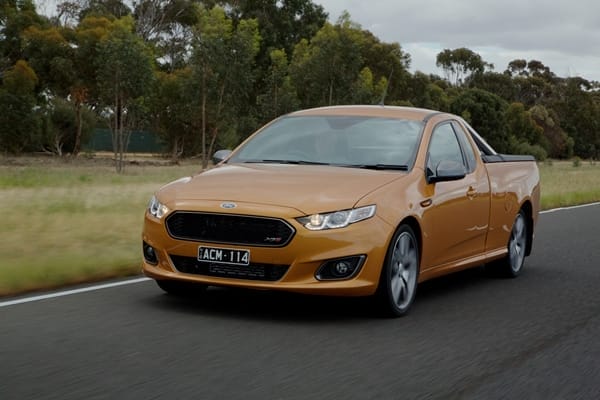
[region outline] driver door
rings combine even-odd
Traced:
[[[462,179],[432,183],[428,184],[428,193],[432,193],[430,206],[425,209],[423,215],[423,226],[429,248],[423,251],[423,269],[443,267],[482,253],[484,251],[489,219],[490,192],[487,174],[484,167],[477,163],[473,148],[464,131],[450,120],[435,126],[429,145],[426,169],[428,174],[434,173],[440,161],[453,161],[464,165],[466,175]]]

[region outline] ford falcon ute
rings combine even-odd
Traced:
[[[142,236],[143,272],[171,295],[197,293],[211,285],[339,296],[374,296],[380,309],[392,316],[402,316],[412,307],[418,283],[456,271],[486,264],[508,277],[517,277],[523,269],[525,257],[531,253],[540,200],[539,174],[534,157],[498,154],[464,119],[451,114],[417,108],[382,106],[336,106],[297,111],[278,118],[258,130],[233,151],[222,150],[215,153],[215,167],[165,185],[153,195],[146,210]]]

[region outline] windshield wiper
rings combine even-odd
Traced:
[[[247,160],[243,162],[248,163],[264,163],[283,164],[306,165],[331,165],[328,163],[303,160],[294,160],[274,159],[264,159],[260,160]]]
[[[408,171],[409,167],[407,165],[387,164],[383,164],[379,163],[381,164],[364,164],[346,165],[349,167],[366,169],[379,170],[395,170]]]

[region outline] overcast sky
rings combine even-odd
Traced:
[[[515,59],[540,60],[557,75],[563,77],[581,76],[586,79],[600,81],[600,0],[381,0],[312,0],[317,4],[321,4],[328,13],[333,23],[345,9],[350,13],[351,19],[386,42],[398,42],[404,51],[411,55],[411,70],[442,75],[435,65],[436,55],[445,48],[452,49],[466,47],[480,54],[486,62],[493,63],[497,72],[503,72],[510,61]]]
[[[321,4],[330,16],[330,20],[333,24],[345,9],[349,12],[352,20],[373,33],[384,42],[398,42],[404,51],[411,55],[411,70],[442,75],[442,71],[435,66],[436,55],[445,48],[452,49],[466,47],[480,54],[485,61],[494,64],[496,72],[503,72],[513,59],[540,60],[557,75],[563,77],[581,76],[586,79],[600,81],[600,0],[312,0],[317,4]],[[57,0],[35,0],[41,10],[51,14]]]

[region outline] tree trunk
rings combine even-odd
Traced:
[[[76,133],[75,142],[73,150],[73,156],[77,156],[79,154],[81,146],[82,126],[82,103],[78,102],[77,101],[76,108]]]
[[[331,106],[332,105],[333,97],[333,80],[330,81],[329,90],[329,104],[327,105]]]
[[[213,155],[215,150],[214,147],[215,145],[218,132],[218,127],[215,127],[212,132],[211,142],[209,148],[209,154]]]
[[[202,108],[201,112],[202,124],[201,130],[202,136],[202,168],[206,169],[208,165],[207,153],[206,144],[206,106],[207,96],[206,89],[205,84],[206,86],[206,66],[203,70],[202,81]]]

